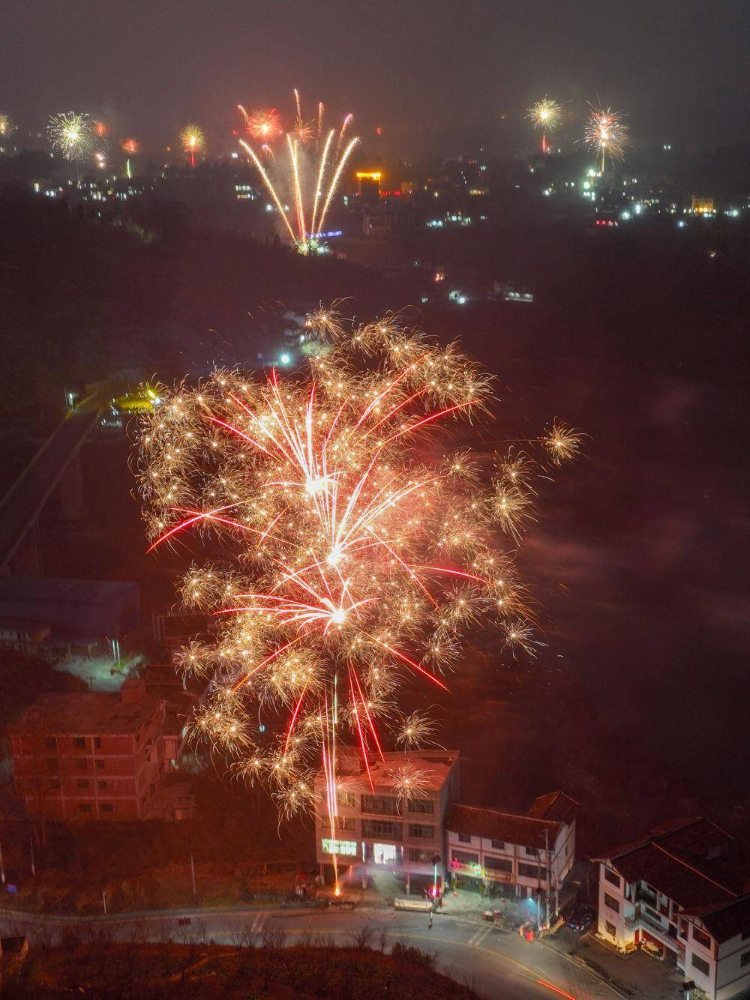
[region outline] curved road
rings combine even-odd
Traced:
[[[492,1000],[535,1000],[560,996],[576,1000],[608,1000],[621,995],[609,984],[558,951],[539,942],[530,943],[493,925],[437,912],[430,930],[428,914],[388,910],[354,910],[247,909],[222,911],[189,911],[182,915],[174,913],[86,918],[83,923],[107,924],[116,938],[125,939],[135,934],[162,939],[166,932],[175,941],[194,939],[234,945],[248,940],[255,944],[276,945],[276,939],[309,943],[310,936],[330,937],[340,944],[353,944],[356,935],[370,931],[369,946],[379,948],[383,940],[387,951],[396,941],[436,954],[440,970]],[[31,940],[41,931],[54,936],[76,920],[42,915],[14,914],[0,913],[2,932],[25,932]]]

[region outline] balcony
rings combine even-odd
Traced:
[[[634,900],[636,903],[641,902],[645,903],[655,909],[657,904],[656,894],[639,887],[636,890]]]

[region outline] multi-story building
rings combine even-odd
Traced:
[[[750,988],[750,893],[746,892],[749,882],[736,862],[733,838],[712,822],[702,817],[658,828],[637,841],[618,848],[593,861],[600,865],[598,937],[624,951],[640,947],[655,953],[714,1000],[734,997]]]
[[[562,792],[554,792],[537,798],[527,814],[516,814],[458,804],[452,805],[446,818],[448,870],[463,878],[484,883],[485,887],[493,886],[507,896],[528,897],[541,890],[550,901],[553,910],[557,910],[557,894],[575,859],[576,819],[579,807],[577,802]]]
[[[352,752],[340,759],[338,790],[338,815],[335,819],[335,838],[325,807],[325,775],[320,772],[315,779],[316,801],[315,823],[317,858],[322,872],[336,854],[339,871],[346,866],[352,879],[361,879],[364,884],[368,877],[379,872],[391,872],[404,877],[407,893],[418,886],[422,888],[431,883],[436,865],[441,869],[444,849],[444,816],[458,791],[459,771],[459,753],[455,751],[415,751],[407,753],[386,753],[382,758],[369,758],[366,764],[361,754]],[[406,798],[398,792],[398,771],[405,766],[405,759],[420,777],[420,793]]]
[[[132,820],[152,817],[155,813],[155,796],[162,780],[164,700],[146,693],[144,681],[128,680],[119,693],[86,692],[71,694],[47,694],[39,696],[10,731],[16,791],[35,821],[111,819]]]

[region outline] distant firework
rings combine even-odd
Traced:
[[[93,130],[98,137],[102,138],[107,135],[108,129],[105,123],[100,121],[95,121],[93,124]]]
[[[191,167],[195,167],[195,155],[204,152],[206,145],[205,135],[200,127],[195,124],[189,124],[180,132],[180,140],[183,150],[188,156],[190,161]]]
[[[15,131],[15,126],[12,120],[7,114],[0,112],[0,137],[7,137]]]
[[[267,144],[282,134],[281,119],[279,113],[274,109],[262,109],[248,113],[242,105],[237,105],[244,118],[246,130],[251,137]]]
[[[138,154],[140,151],[140,143],[134,137],[123,141],[121,145],[122,150],[130,156]]]
[[[94,133],[93,124],[88,115],[69,112],[51,117],[48,129],[49,138],[54,149],[67,160],[75,162],[80,162],[89,156],[93,150],[94,140]]]
[[[542,131],[542,152],[547,153],[547,135],[560,125],[562,118],[562,108],[559,103],[545,96],[544,98],[535,104],[528,110],[527,117],[537,129]]]
[[[301,253],[319,253],[322,247],[317,234],[323,231],[326,217],[346,164],[358,141],[356,137],[345,143],[345,134],[352,120],[351,113],[344,120],[334,145],[337,129],[325,130],[323,126],[324,110],[321,102],[318,109],[317,126],[310,126],[310,139],[315,138],[315,153],[306,154],[303,146],[307,139],[301,136],[297,126],[286,135],[289,175],[284,179],[294,205],[291,217],[267,170],[252,147],[244,140],[239,141],[254,163],[291,238]],[[299,92],[294,90],[298,124],[302,120]]]
[[[607,156],[613,162],[624,158],[624,148],[628,140],[628,128],[622,121],[623,113],[616,111],[590,106],[590,115],[585,128],[584,139],[587,146],[595,152],[600,159],[601,169],[605,169]]]
[[[331,839],[337,841],[340,752],[349,739],[361,750],[368,785],[371,760],[382,757],[386,739],[405,749],[433,744],[434,724],[422,713],[405,714],[406,679],[448,691],[447,672],[461,669],[463,637],[484,625],[497,630],[498,644],[513,654],[538,648],[529,602],[513,563],[521,526],[495,515],[497,491],[512,488],[534,499],[533,479],[550,471],[523,453],[512,453],[502,460],[482,459],[466,448],[451,450],[445,425],[488,409],[492,379],[454,346],[442,346],[391,317],[359,327],[323,311],[309,318],[306,326],[323,351],[292,377],[220,369],[197,385],[159,391],[164,403],[140,427],[141,485],[152,550],[186,540],[208,542],[222,562],[190,568],[179,586],[185,608],[211,616],[210,640],[190,643],[178,656],[183,672],[206,686],[188,727],[189,739],[207,743],[240,778],[267,782],[283,817],[314,805],[314,773],[322,768]],[[406,758],[391,774],[400,799],[423,794],[426,777]],[[579,435],[559,423],[539,440],[558,460],[575,453]],[[276,736],[265,735],[260,713],[286,717]]]

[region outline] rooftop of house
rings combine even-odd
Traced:
[[[529,810],[528,815],[540,819],[544,819],[569,825],[574,821],[580,809],[579,803],[561,790],[537,797]]]
[[[411,767],[419,781],[420,790],[427,794],[438,792],[444,784],[451,770],[458,763],[459,751],[446,750],[430,751],[421,750],[405,752],[385,753],[381,756],[369,756],[366,760],[360,752],[347,752],[339,756],[339,772],[343,784],[355,786],[359,791],[368,792],[374,790],[374,794],[393,794],[400,781],[400,773],[406,767]],[[324,780],[323,773],[319,771],[317,782]]]
[[[699,915],[708,928],[711,919],[720,933],[729,937],[742,930],[750,929],[750,911],[746,907],[747,876],[730,856],[733,840],[731,835],[706,818],[698,817],[658,827],[639,840],[618,847],[593,861],[605,863],[631,883],[644,882],[672,900],[686,913]],[[733,933],[728,933],[736,920],[740,921]]]
[[[449,808],[445,821],[445,828],[450,831],[516,845],[522,845],[539,850],[553,848],[562,823],[523,814],[506,813],[495,810],[458,804],[454,804]]]
[[[152,695],[146,695],[137,700],[124,702],[120,693],[100,692],[78,692],[74,693],[51,693],[40,695],[10,730],[10,736],[32,735],[71,736],[135,734],[145,722],[153,717],[162,700]]]

